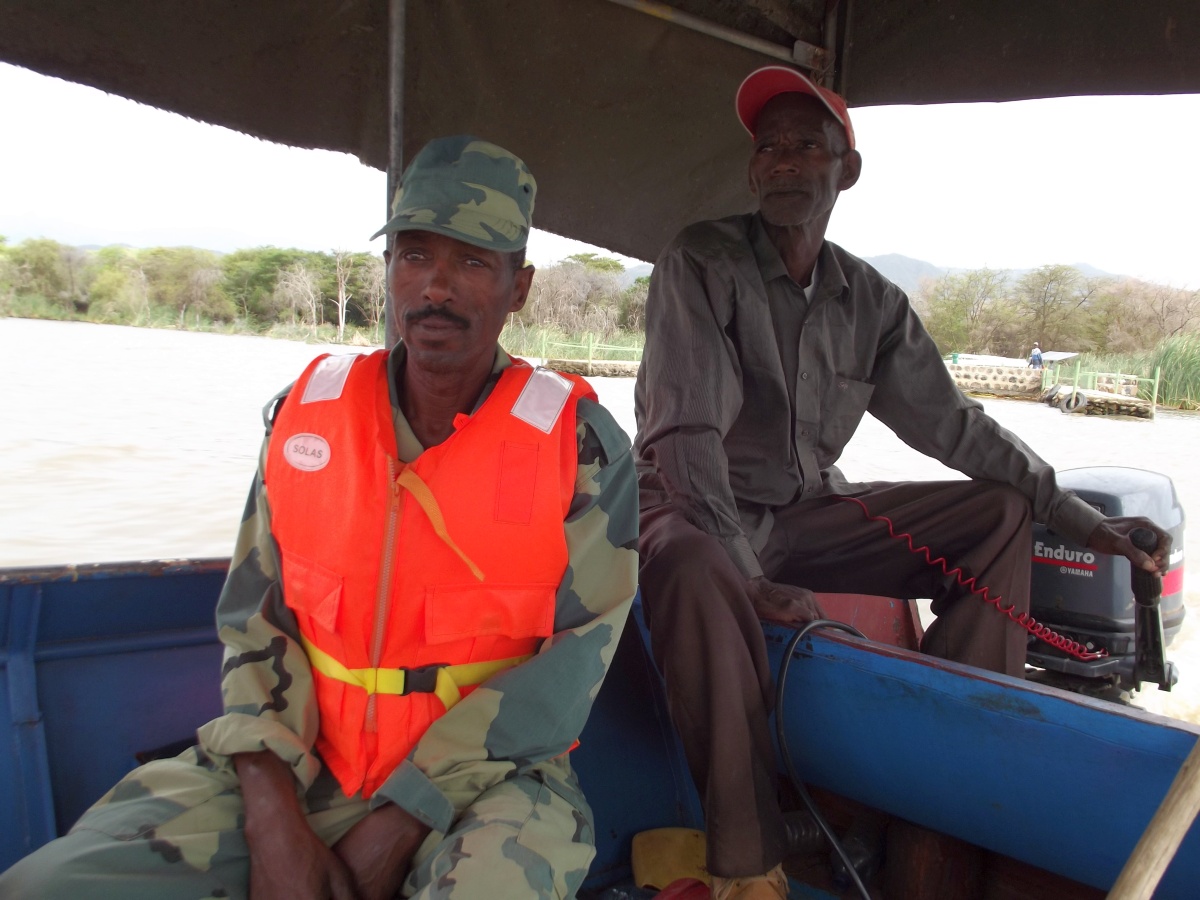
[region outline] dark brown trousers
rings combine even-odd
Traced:
[[[665,678],[671,717],[682,741],[705,810],[710,872],[727,877],[762,874],[781,862],[785,849],[782,817],[777,798],[775,753],[767,722],[775,691],[761,627],[746,593],[745,581],[718,540],[694,527],[669,504],[641,511],[640,580],[654,657]],[[817,591],[862,593],[905,598],[930,598],[936,618],[920,645],[924,653],[1018,676],[1024,673],[1025,632],[888,535],[885,525],[867,520],[856,504],[825,496],[780,510],[760,560],[766,577]],[[918,545],[924,544],[1022,612],[1028,609],[1032,533],[1029,501],[1009,486],[980,481],[876,483],[857,496],[876,515],[886,515]]]

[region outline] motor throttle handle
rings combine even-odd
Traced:
[[[1139,605],[1152,607],[1157,605],[1161,597],[1162,587],[1162,578],[1156,573],[1148,572],[1131,564],[1131,585],[1135,600]],[[1154,553],[1158,546],[1158,539],[1154,532],[1145,528],[1135,528],[1130,533],[1130,539],[1136,548],[1149,555]]]
[[[1164,635],[1160,605],[1163,579],[1155,572],[1148,572],[1131,564],[1131,585],[1135,602],[1135,653],[1133,679],[1135,689],[1140,689],[1142,682],[1156,683],[1161,690],[1170,691],[1177,678],[1174,668],[1166,661]],[[1131,531],[1129,537],[1134,546],[1151,555],[1158,547],[1157,535],[1149,529],[1137,528]]]

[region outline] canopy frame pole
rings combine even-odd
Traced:
[[[797,39],[791,49],[681,11],[656,0],[608,0],[613,3],[695,31],[814,72],[820,72],[828,68],[830,64],[826,49]]]
[[[839,21],[838,0],[831,0],[827,4],[822,30],[822,43],[827,56],[828,65],[824,68],[813,73],[818,83],[826,88],[832,88],[834,62],[837,58],[837,33]]]
[[[390,220],[393,199],[403,171],[404,161],[404,77],[406,38],[406,0],[389,0],[389,29],[388,33],[389,63],[388,97],[389,107],[389,152],[386,185],[386,206],[385,221]],[[398,324],[395,320],[391,299],[390,280],[385,277],[385,347],[391,349],[399,340]],[[384,235],[385,247],[389,241],[389,235]]]
[[[830,63],[826,85],[845,97],[849,96],[848,78],[850,65],[851,47],[850,38],[855,0],[831,0],[827,13],[826,22],[825,42],[830,54]]]

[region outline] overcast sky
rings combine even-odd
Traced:
[[[1080,98],[993,104],[874,108],[851,110],[865,171],[858,185],[843,195],[834,214],[829,237],[862,257],[895,252],[949,267],[1027,268],[1050,263],[1086,262],[1106,271],[1200,289],[1200,95]],[[190,245],[224,251],[267,244],[314,249],[382,249],[367,239],[384,215],[384,176],[347,155],[284,147],[133,103],[98,91],[0,63],[0,233],[13,242],[42,235],[69,244]],[[536,231],[528,255],[541,266],[589,247]]]

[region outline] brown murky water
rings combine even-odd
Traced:
[[[262,434],[261,407],[318,353],[349,350],[256,338],[0,318],[0,566],[228,555],[253,473]],[[1038,403],[986,400],[987,411],[1059,468],[1095,465],[1127,465],[1163,472],[1172,477],[1185,510],[1200,511],[1200,416],[1163,413],[1153,422],[1067,416]],[[962,477],[905,446],[877,421],[867,418],[840,462],[848,477],[858,480]],[[1137,702],[1149,709],[1200,723],[1200,593],[1185,580],[1188,620],[1168,653],[1181,669],[1181,682],[1170,695],[1151,688]],[[634,433],[632,379],[594,379],[598,394],[629,433]],[[1185,533],[1185,558],[1190,558],[1200,535],[1200,526]]]

